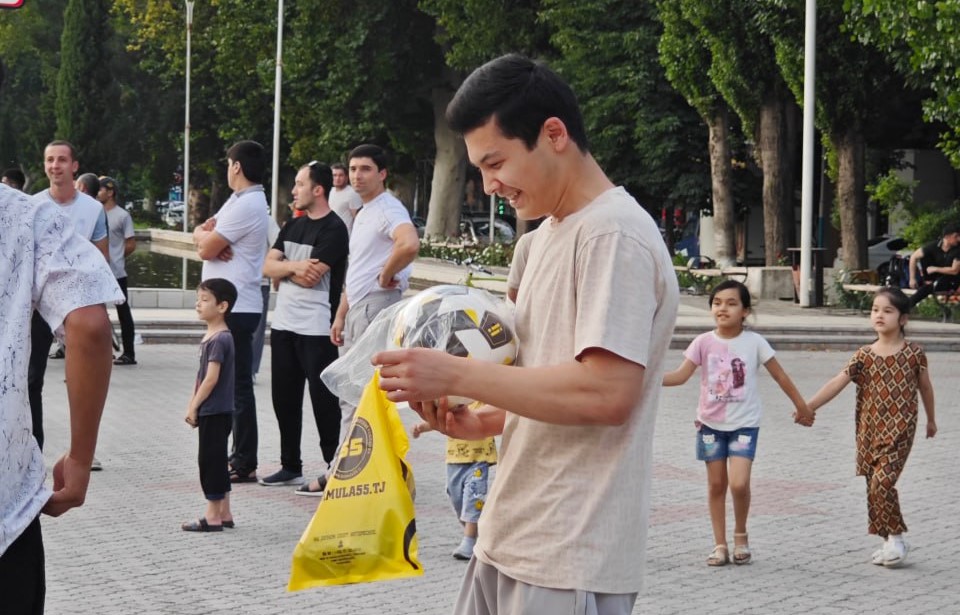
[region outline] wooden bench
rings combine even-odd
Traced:
[[[873,296],[885,286],[875,283],[843,283],[842,287],[844,291],[858,295],[858,310],[862,312],[866,311],[867,303],[871,301]],[[953,290],[935,292],[930,295],[940,306],[942,322],[952,321],[953,308],[960,304],[960,288]],[[917,292],[914,288],[901,288],[905,295],[911,296]]]

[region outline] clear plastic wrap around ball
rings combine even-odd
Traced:
[[[514,331],[512,310],[504,301],[481,289],[456,285],[440,285],[429,288],[382,311],[345,354],[335,361],[322,372],[321,379],[333,393],[351,405],[357,406],[363,389],[373,375],[375,368],[371,363],[371,357],[379,351],[403,348],[430,348],[444,351],[455,356],[507,365],[515,364],[519,347]],[[468,404],[474,400],[452,396],[448,400],[450,406]]]

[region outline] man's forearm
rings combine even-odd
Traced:
[[[65,368],[70,416],[71,435],[70,442],[70,456],[82,463],[89,463],[93,459],[101,416],[109,384],[111,369],[111,334],[109,320],[103,304],[76,309],[68,314],[64,323],[65,334],[70,347],[65,360]]]

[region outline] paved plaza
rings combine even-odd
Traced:
[[[195,345],[147,345],[138,347],[139,366],[115,368],[97,452],[105,471],[93,474],[86,505],[58,519],[43,518],[48,570],[47,614],[442,614],[449,613],[466,564],[450,558],[461,532],[444,494],[444,438],[432,433],[411,441],[410,460],[418,483],[417,518],[422,578],[290,592],[285,591],[293,548],[317,506],[317,500],[294,495],[292,488],[269,488],[254,484],[235,486],[232,503],[238,528],[218,534],[191,534],[180,531],[180,523],[200,516],[204,506],[196,471],[196,432],[182,422],[198,359]],[[693,423],[698,392],[697,383],[665,390],[657,422],[652,510],[647,557],[647,584],[634,613],[881,614],[956,612],[956,582],[960,560],[960,502],[955,484],[958,382],[953,354],[933,352],[929,357],[938,403],[939,436],[934,440],[917,439],[899,489],[913,549],[906,568],[895,570],[869,565],[869,556],[880,540],[866,535],[865,481],[854,475],[853,386],[822,410],[812,430],[793,425],[789,402],[769,376],[760,383],[765,409],[754,472],[750,534],[756,562],[743,567],[708,568],[704,562],[713,545],[706,503],[704,467],[695,460]],[[846,363],[850,352],[783,351],[779,359],[807,398]],[[67,425],[62,361],[50,361],[45,394],[48,464],[66,447]],[[266,475],[279,467],[279,436],[270,400],[269,346],[256,387],[260,430],[260,472]],[[315,427],[305,411],[304,463],[308,475],[322,467]],[[670,367],[681,362],[680,350],[669,354]],[[401,412],[406,424],[413,424],[412,412]]]

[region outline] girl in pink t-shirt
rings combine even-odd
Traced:
[[[663,386],[682,385],[702,365],[700,395],[696,424],[698,433],[697,458],[706,463],[709,508],[716,545],[706,561],[709,566],[722,566],[730,561],[726,537],[726,494],[729,488],[733,502],[735,519],[733,561],[736,565],[750,563],[751,557],[746,526],[750,502],[750,479],[762,409],[757,388],[757,374],[762,364],[796,406],[795,421],[808,427],[813,421],[813,415],[792,381],[777,361],[768,342],[757,333],[744,330],[744,321],[752,309],[749,290],[740,282],[725,279],[710,293],[709,304],[717,326],[714,330],[697,336],[684,353],[684,361],[677,369],[664,375]]]

